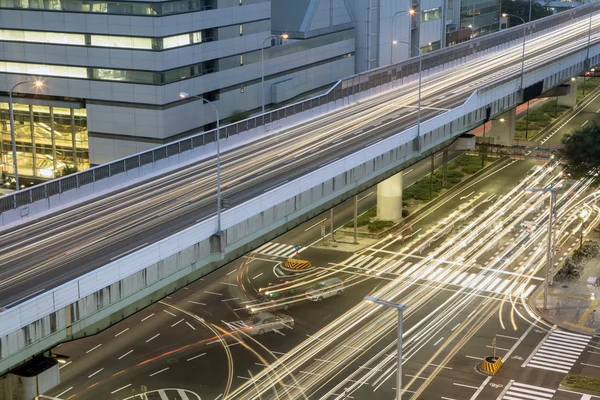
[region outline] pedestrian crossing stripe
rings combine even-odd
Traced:
[[[297,250],[296,246],[285,244],[269,242],[255,250],[255,253],[262,255],[273,256],[285,258],[290,258],[294,256],[298,253],[303,251],[305,249],[299,245],[300,248]]]
[[[567,374],[585,349],[592,337],[592,336],[577,334],[558,330],[554,330],[544,340],[540,346],[534,353],[525,366],[534,368]]]
[[[532,400],[530,399],[541,400],[552,399],[556,391],[555,389],[550,389],[538,386],[531,385],[515,382],[511,380],[508,386],[506,391],[503,395],[502,399],[505,400]]]
[[[426,266],[424,269],[421,265],[402,260],[394,260],[387,258],[364,255],[354,254],[344,262],[336,265],[340,265],[346,268],[355,269],[362,273],[369,274],[373,273],[377,276],[384,274],[398,275],[414,279],[419,279],[434,282],[440,282],[456,286],[469,288],[475,290],[507,295],[510,294],[517,296],[523,295],[525,297],[529,296],[535,288],[535,285],[520,284],[512,279],[507,279],[494,275],[483,275],[480,273],[474,273],[462,272],[451,268],[434,266]]]
[[[245,321],[240,320],[239,321],[227,322],[225,322],[225,323],[230,330],[230,331],[234,331],[243,329],[248,328],[248,325],[243,322]]]

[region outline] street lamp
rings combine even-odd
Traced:
[[[543,309],[547,310],[548,285],[552,280],[551,267],[552,269],[552,247],[554,244],[553,231],[552,229],[555,199],[557,190],[556,188],[525,188],[522,190],[529,192],[549,192],[551,196],[550,197],[550,205],[549,216],[548,229],[547,252],[547,257],[544,288]]]
[[[400,43],[407,44],[417,49],[419,56],[419,69],[418,92],[417,115],[417,138],[419,141],[419,152],[421,151],[420,138],[420,132],[421,110],[421,97],[422,75],[422,55],[419,47],[415,45],[405,41],[392,40],[393,45]]]
[[[367,296],[363,299],[389,308],[394,308],[398,310],[398,318],[397,341],[397,372],[396,395],[396,400],[401,400],[402,390],[402,344],[403,322],[403,312],[407,307],[405,305],[384,300],[371,296]]]
[[[392,16],[391,23],[392,37],[391,35],[392,40],[391,45],[390,60],[390,64],[392,65],[394,64],[393,59],[393,52],[394,44],[396,44],[394,39],[395,35],[395,27],[394,20],[397,15],[402,14],[410,14],[408,15],[413,16],[418,13],[414,9],[411,9],[407,10],[402,10],[397,12]]]
[[[13,160],[15,179],[17,192],[20,188],[19,183],[17,159],[16,144],[16,140],[14,122],[13,102],[12,98],[13,96],[13,92],[17,86],[28,83],[33,83],[36,88],[41,88],[43,85],[43,81],[39,80],[26,80],[17,83],[13,86],[9,93],[9,107],[10,123],[12,146]]]
[[[264,87],[264,79],[265,75],[264,70],[264,46],[267,40],[270,40],[279,37],[276,35],[271,35],[269,36],[263,40],[261,47],[261,71],[262,69],[261,78],[261,96],[262,114],[264,114],[265,110]],[[289,38],[289,34],[283,34],[279,36],[281,39],[286,40]],[[263,118],[264,120],[264,115]]]
[[[212,107],[215,112],[216,116],[216,137],[217,159],[217,224],[218,222],[217,234],[220,234],[221,230],[221,188],[220,181],[221,183],[220,158],[220,124],[219,113],[217,107],[210,101],[201,96],[197,95],[191,95],[185,92],[180,92],[179,97],[183,99],[190,98],[195,98],[200,99],[207,103]]]
[[[524,88],[523,84],[524,78],[524,69],[525,55],[526,33],[526,25],[524,19],[516,15],[503,13],[502,15],[504,18],[511,17],[516,18],[522,21],[523,25],[523,34],[522,55],[521,77],[521,81],[522,101],[524,97]]]

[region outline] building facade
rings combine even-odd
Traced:
[[[19,85],[14,94],[15,129],[20,177],[54,178],[65,165],[76,166],[80,169],[114,160],[212,127],[217,119],[211,107],[193,99],[179,99],[180,92],[203,96],[218,107],[222,120],[240,111],[260,110],[262,102],[261,84],[262,64],[261,49],[264,44],[265,103],[281,102],[332,83],[354,73],[354,39],[352,30],[332,31],[298,43],[271,37],[271,0],[102,1],[70,0],[0,0],[0,101],[1,157],[5,174],[11,175],[13,167],[7,98],[9,90],[18,82],[40,79],[45,83],[41,90],[29,84]]]

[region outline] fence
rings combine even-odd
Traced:
[[[18,191],[0,198],[0,213],[18,208],[82,186],[90,184],[182,153],[215,141],[216,137],[216,130],[211,130],[137,154],[29,188]],[[418,73],[419,60],[414,58],[398,64],[382,67],[341,80],[325,94],[258,115],[220,128],[220,137],[225,138],[293,116],[344,98],[382,86],[386,84]],[[522,38],[523,30],[520,26],[492,34],[424,55],[422,59],[424,72],[447,64]],[[596,4],[583,6],[535,21],[528,25],[526,34],[531,35],[588,15],[597,8]]]

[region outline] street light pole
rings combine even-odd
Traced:
[[[526,24],[523,18],[520,17],[516,15],[503,13],[505,14],[502,14],[503,18],[510,17],[516,18],[522,21],[523,25],[523,34],[522,55],[521,76],[521,83],[520,83],[522,94],[522,101],[524,98],[524,71],[525,55],[526,33]]]
[[[379,305],[382,305],[389,308],[393,308],[397,309],[398,313],[397,343],[397,372],[396,395],[396,400],[401,400],[402,392],[402,345],[403,323],[403,312],[407,307],[405,305],[384,300],[371,296],[365,296],[364,300],[373,302]]]
[[[216,115],[216,139],[217,161],[217,234],[220,234],[221,230],[221,174],[220,151],[220,122],[219,113],[217,107],[210,101],[201,96],[197,95],[191,95],[185,92],[181,92],[179,96],[183,99],[188,98],[195,98],[200,99],[205,102],[209,104],[214,111]]]
[[[16,83],[12,88],[9,93],[9,105],[10,125],[12,145],[13,162],[16,185],[17,192],[20,189],[18,171],[18,167],[16,147],[16,139],[14,122],[13,101],[13,91],[20,85],[28,83],[34,83],[35,87],[39,88],[43,86],[43,82],[39,80],[27,80]]]
[[[397,12],[392,16],[391,23],[392,27],[391,32],[392,33],[391,38],[390,59],[390,64],[392,65],[394,64],[393,57],[393,51],[395,42],[394,37],[395,39],[395,26],[394,22],[395,18],[397,15],[406,13],[410,15],[411,16],[415,15],[416,11],[414,9],[411,9],[407,10],[402,10]]]
[[[534,192],[549,192],[551,196],[550,197],[550,204],[549,215],[548,232],[547,247],[546,251],[547,255],[544,288],[543,309],[547,311],[547,302],[549,286],[549,282],[553,280],[551,276],[552,274],[552,253],[553,251],[552,246],[554,245],[553,240],[553,231],[552,229],[555,200],[557,189],[555,188],[524,188],[523,191]]]
[[[263,40],[261,47],[261,98],[262,114],[266,113],[265,112],[264,86],[264,80],[265,76],[264,67],[264,46],[267,40],[271,40],[278,37],[277,35],[271,35],[269,36]],[[289,35],[285,34],[278,36],[284,40],[288,39]]]
[[[421,110],[421,99],[422,77],[422,56],[421,51],[419,47],[415,45],[405,41],[401,41],[393,40],[392,44],[404,43],[409,45],[418,50],[419,58],[419,67],[418,90],[417,114],[417,139],[419,142],[419,153],[421,152],[420,135]]]

